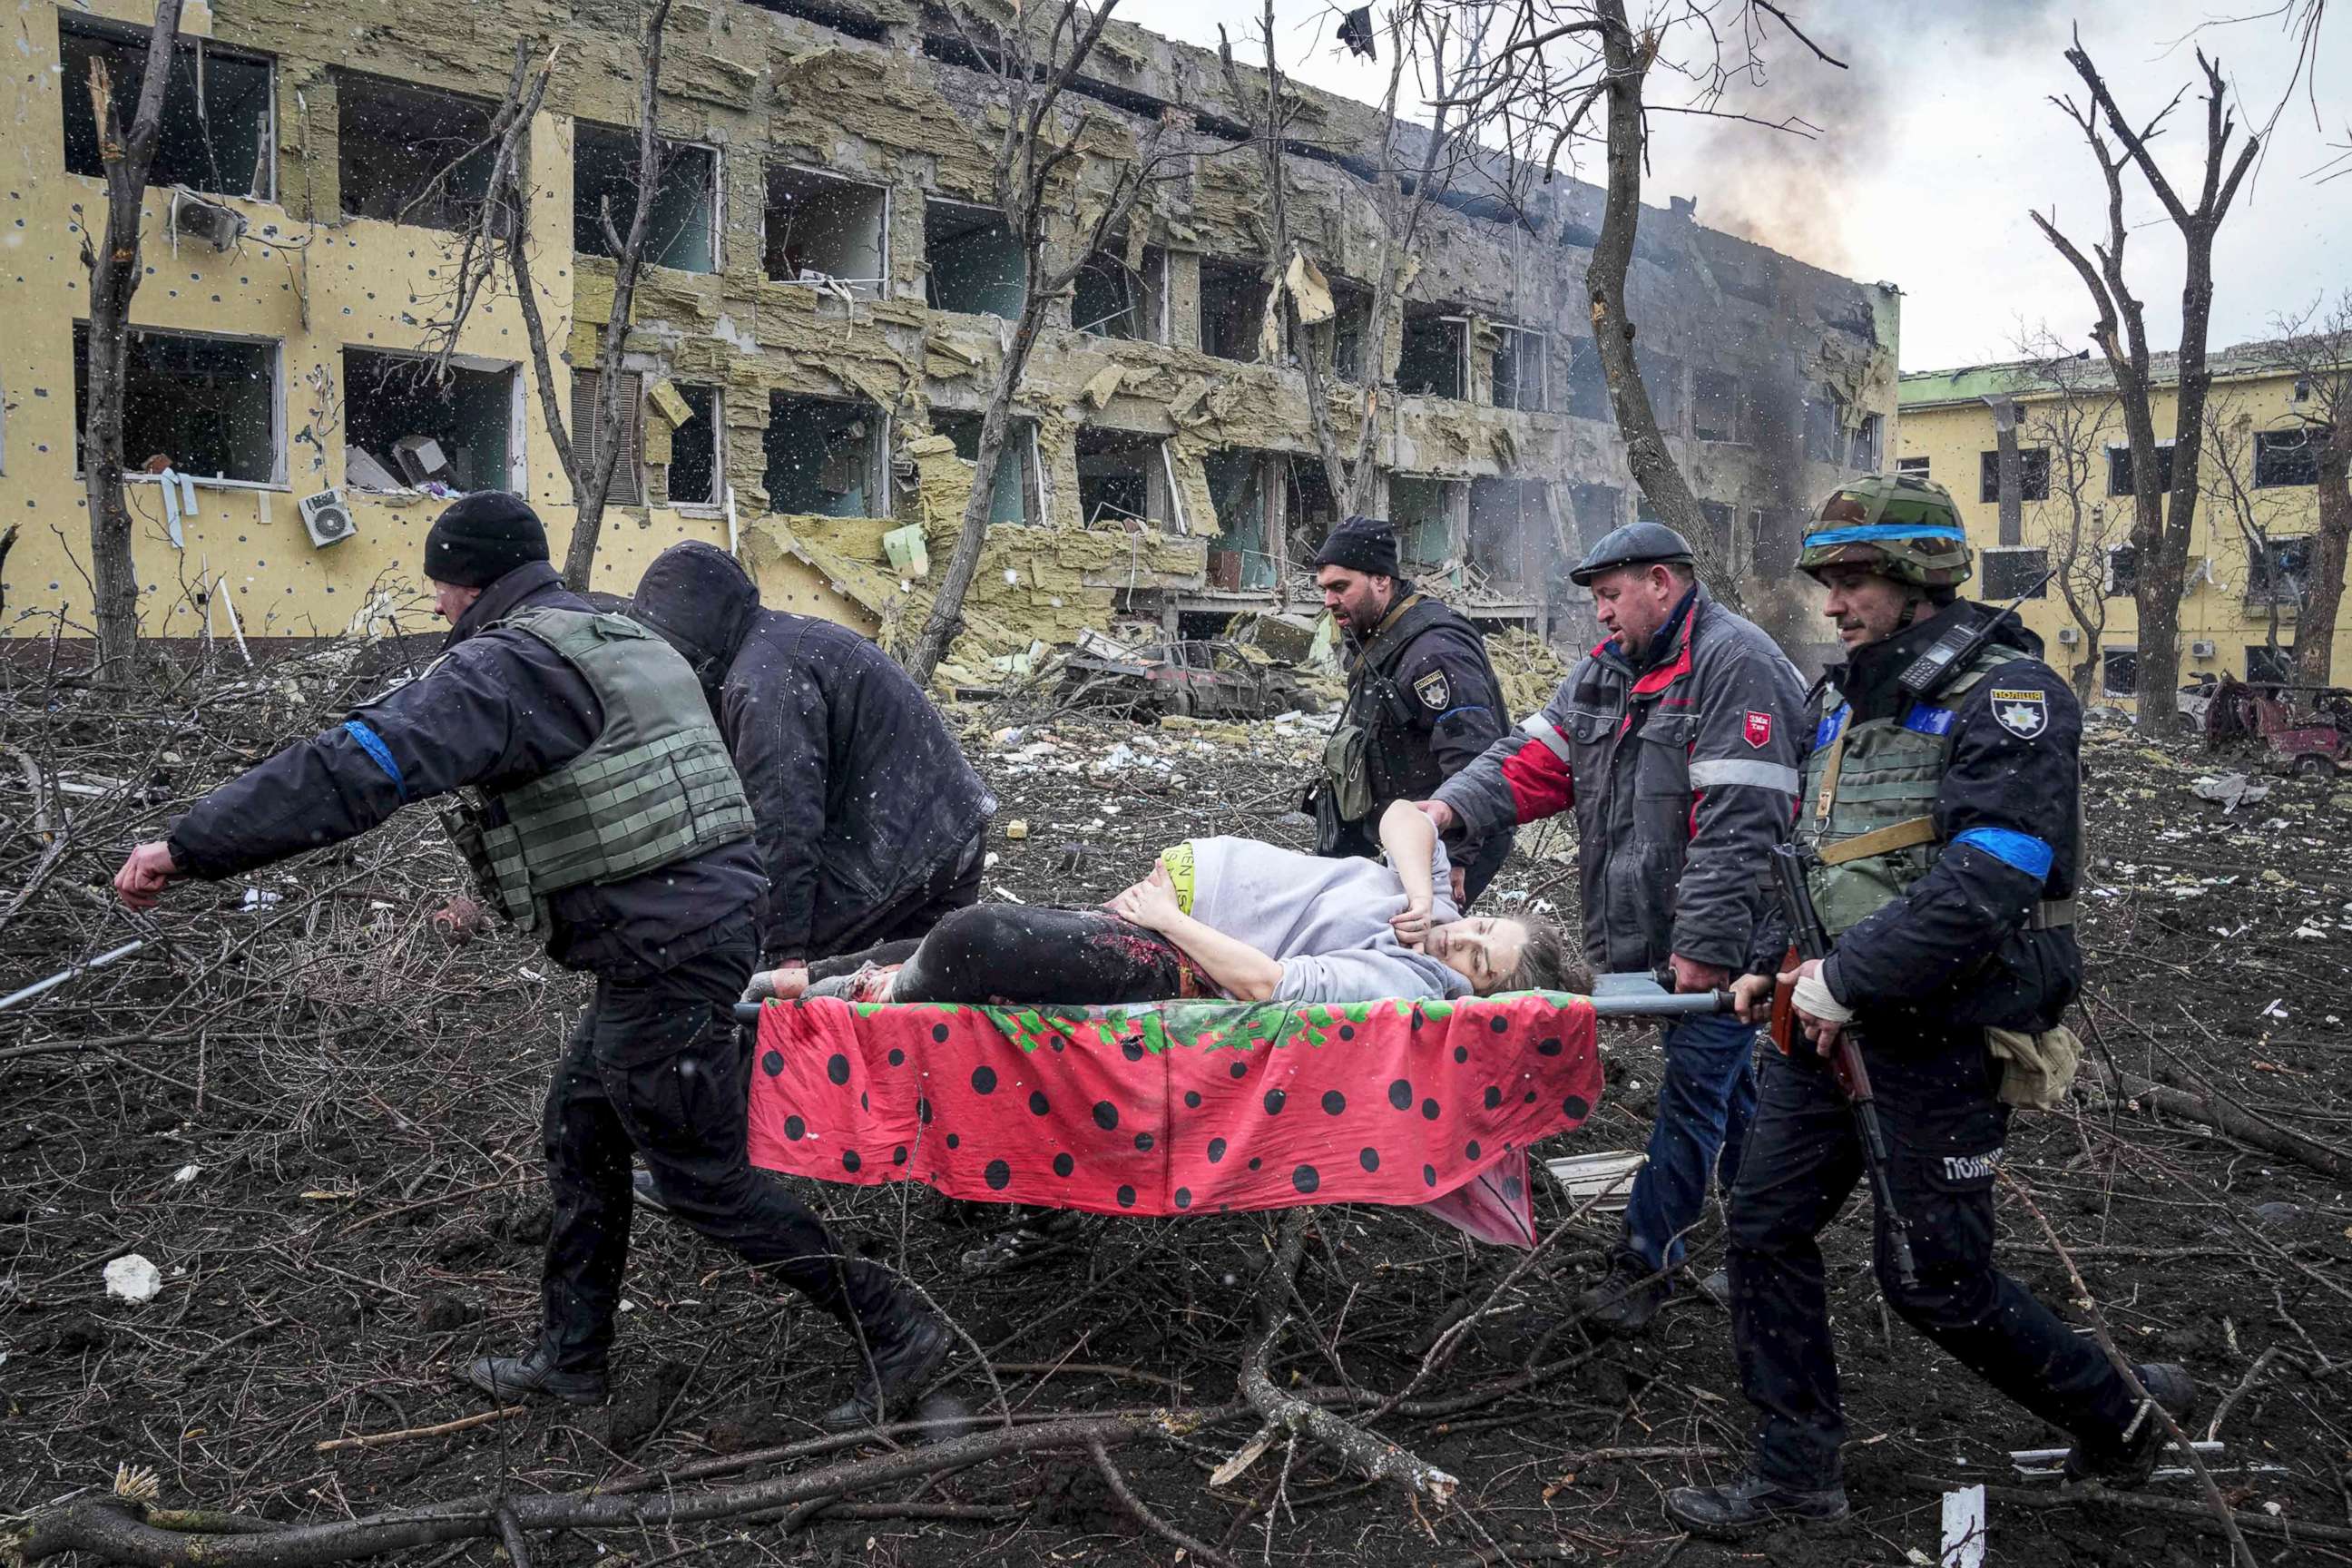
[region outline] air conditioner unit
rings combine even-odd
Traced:
[[[344,497],[339,489],[331,489],[298,500],[298,508],[314,547],[323,548],[352,537],[356,531],[355,521]]]
[[[2214,658],[2217,655],[2217,645],[2213,640],[2204,639],[2192,640],[2190,647],[2191,658],[2202,660]]]
[[[170,222],[175,233],[196,238],[225,253],[237,247],[247,230],[247,219],[235,209],[175,190]]]
[[[2082,635],[2079,628],[2072,626],[2060,627],[2057,633],[2057,639],[2061,645],[2071,647],[2080,643]]]

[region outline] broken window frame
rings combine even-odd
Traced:
[[[1444,307],[1417,310],[1408,306],[1403,318],[1396,383],[1399,395],[1437,397],[1458,401],[1469,398],[1472,388],[1470,353],[1471,320],[1468,314],[1446,310]],[[1440,390],[1425,380],[1408,384],[1407,374],[1412,356],[1412,343],[1416,328],[1425,331],[1433,324],[1453,330],[1454,388],[1450,391]]]
[[[1496,321],[1488,322],[1498,337],[1489,384],[1489,400],[1492,405],[1526,413],[1549,413],[1549,366],[1550,333],[1545,330]],[[1514,376],[1514,397],[1507,402],[1502,395],[1506,361],[1523,370],[1531,350],[1535,371],[1532,403],[1528,399],[1523,381]]]
[[[672,458],[665,467],[663,493],[667,503],[674,510],[691,515],[714,514],[723,511],[728,489],[726,458],[726,403],[724,384],[713,382],[683,382],[673,380],[671,385],[683,398],[689,393],[709,394],[711,402],[709,416],[711,425],[711,492],[708,500],[680,500],[671,487],[677,466],[677,429],[671,431]]]
[[[2100,650],[2099,669],[2101,694],[2105,697],[2129,699],[2136,695],[2137,664],[2139,650],[2136,645],[2122,647],[2105,647]]]
[[[2042,544],[1984,547],[1979,551],[1979,563],[1982,574],[1983,595],[1987,600],[2006,603],[2017,599],[2030,577],[2041,579],[2025,597],[2037,600],[2048,597],[2050,589],[2048,548]],[[2010,573],[2000,583],[1996,583],[1997,574]]]
[[[270,375],[271,422],[268,476],[259,479],[184,473],[200,489],[289,489],[285,341],[281,338],[248,333],[217,332],[133,326],[128,330],[133,340],[152,337],[264,347]],[[81,445],[87,423],[88,321],[77,319],[72,325],[75,384],[75,473],[86,479],[86,457]],[[132,380],[138,374],[135,342],[127,371],[123,482],[152,481],[157,478],[141,470],[147,455],[135,449],[147,443],[136,440],[127,415]]]
[[[1911,477],[1924,481],[1930,480],[1932,477],[1930,458],[1926,456],[1900,456],[1895,460],[1895,472],[1898,477]]]
[[[2104,551],[2102,586],[2104,597],[2131,597],[2135,594],[2137,572],[2137,545],[2128,541],[2105,546]]]
[[[772,282],[825,290],[834,284],[858,297],[873,300],[886,298],[892,280],[892,233],[897,204],[897,190],[888,183],[852,177],[835,171],[789,163],[771,163],[765,170],[761,214],[761,258],[763,275]],[[804,281],[796,274],[786,278],[772,270],[775,214],[777,207],[774,185],[778,176],[878,194],[880,210],[874,247],[877,276],[869,279],[825,274],[826,282]]]
[[[1601,422],[1613,422],[1614,411],[1596,343],[1591,337],[1570,334],[1564,339],[1568,347],[1568,370],[1563,411],[1568,417]]]
[[[607,506],[643,507],[646,492],[643,449],[644,384],[641,372],[625,369],[617,373],[623,379],[625,415],[621,433],[623,455],[615,463],[605,500]],[[601,369],[574,366],[572,371],[571,416],[575,466],[583,481],[595,471],[602,431],[595,403]]]
[[[1466,525],[1463,539],[1465,581],[1473,571],[1493,586],[1486,591],[1490,600],[1503,603],[1542,602],[1547,593],[1547,563],[1555,557],[1558,524],[1549,484],[1540,479],[1509,474],[1474,477],[1468,484]],[[1517,576],[1501,577],[1481,562],[1480,487],[1510,487],[1515,518],[1508,528],[1517,545]],[[1540,531],[1531,538],[1530,530]]]
[[[1128,430],[1113,426],[1081,424],[1072,435],[1074,465],[1087,456],[1082,448],[1089,433],[1126,442],[1151,444],[1159,457],[1155,471],[1146,463],[1144,514],[1134,521],[1176,537],[1189,532],[1182,502],[1182,492],[1176,480],[1170,438],[1153,432]],[[1087,513],[1084,495],[1085,476],[1078,475],[1079,489],[1076,498],[1082,528],[1097,527],[1097,518]],[[1166,512],[1165,518],[1154,515],[1155,510]]]
[[[2265,644],[2250,643],[2243,647],[2243,665],[2246,683],[2256,686],[2284,686],[2296,683],[2294,647],[2274,647]]]
[[[2253,438],[2253,486],[2258,489],[2316,486],[2318,479],[2318,453],[2326,435],[2325,428],[2304,425],[2286,429],[2259,431]]]
[[[1634,353],[1635,368],[1652,404],[1653,413],[1662,435],[1672,437],[1686,437],[1689,431],[1690,401],[1687,391],[1686,363],[1681,356],[1637,347]],[[1604,406],[1606,400],[1605,379],[1601,386]],[[1612,411],[1603,407],[1602,417],[1613,416]],[[1588,351],[1597,356],[1597,345]]]
[[[2266,534],[2248,541],[2247,569],[2242,603],[2251,609],[2301,606],[2307,598],[2315,565],[2315,534],[2275,535]]]
[[[1286,564],[1293,560],[1310,561],[1342,517],[1338,497],[1333,494],[1318,458],[1308,454],[1293,452],[1277,454],[1279,486],[1274,496],[1278,510],[1281,552]],[[1304,496],[1310,487],[1319,489],[1329,508],[1320,533],[1310,533]]]
[[[1233,363],[1261,363],[1260,346],[1263,340],[1269,288],[1264,279],[1265,264],[1262,259],[1230,259],[1201,256],[1196,292],[1198,346],[1202,353]],[[1238,354],[1220,353],[1212,343],[1212,310],[1209,276],[1212,271],[1234,275],[1235,297],[1255,301],[1248,327],[1235,341],[1247,352]]]
[[[278,200],[276,148],[278,116],[276,57],[253,49],[216,44],[212,38],[183,33],[173,41],[174,78],[184,51],[193,62],[197,121],[207,130],[207,164],[218,169],[220,150],[209,134],[211,111],[205,101],[209,61],[216,58],[259,68],[263,75],[264,99],[254,156],[254,177],[245,189],[226,189],[207,181],[162,178],[173,110],[190,99],[177,90],[168,96],[165,108],[165,131],[148,176],[149,189],[182,186],[203,195],[275,204]],[[86,123],[91,114],[86,68],[79,72],[65,63],[67,39],[75,37],[128,51],[139,68],[111,71],[115,110],[127,124],[142,83],[144,57],[152,26],[62,11],[58,16],[61,102],[61,159],[68,174],[103,181],[103,168],[78,170],[72,166],[72,119],[77,113]],[[93,123],[89,132],[95,140],[101,134]]]
[[[2021,447],[2019,451],[2020,502],[2046,502],[2050,498],[2051,454],[2047,447]],[[1980,451],[1979,472],[1979,504],[1990,505],[1999,504],[1999,454],[1997,448]]]
[[[451,354],[447,363],[454,372],[507,376],[504,483],[477,488],[501,489],[519,495],[525,494],[528,474],[523,375],[519,363],[476,355]],[[372,344],[342,344],[338,368],[344,396],[343,435],[346,448],[358,445],[352,429],[352,412],[358,405],[357,377],[351,367],[353,354],[422,367],[431,356],[418,353],[383,349]],[[389,491],[357,485],[345,468],[345,488],[359,493],[404,495],[429,493],[404,483]],[[396,479],[398,471],[390,455],[361,447]],[[453,483],[450,488],[462,493],[466,487]]]
[[[338,206],[343,222],[373,221],[448,233],[465,228],[477,207],[487,200],[488,176],[496,151],[486,142],[475,137],[476,145],[455,165],[435,162],[423,178],[427,182],[446,169],[454,176],[443,182],[438,202],[430,207],[415,207],[417,192],[406,193],[387,214],[380,216],[353,210],[348,202],[353,185],[350,160],[355,142],[350,121],[356,98],[375,95],[384,100],[434,100],[448,108],[478,111],[485,135],[498,106],[477,96],[338,67],[332,75],[335,86]],[[479,173],[481,190],[462,189],[454,169],[470,165]]]
[[[792,17],[869,43],[881,44],[888,41],[887,25],[856,6],[825,3],[826,0],[744,0],[752,8]]]
[[[1396,471],[1386,476],[1388,513],[1397,528],[1402,560],[1408,569],[1416,565],[1430,570],[1447,582],[1458,584],[1467,552],[1469,480],[1456,477]],[[1399,485],[1433,488],[1437,504],[1433,514],[1407,522],[1397,494]],[[1434,558],[1417,552],[1426,542],[1426,531],[1433,528],[1442,528],[1444,533],[1444,552]]]
[[[1019,463],[1024,515],[1016,519],[995,519],[992,500],[990,526],[1040,526],[1049,516],[1037,419],[1015,415],[1007,426],[1008,444],[1001,445],[997,459],[1000,470],[1007,460]],[[956,439],[952,426],[971,430],[976,456],[966,458],[959,448],[957,458],[977,479],[977,440],[985,413],[941,408],[934,411],[930,420],[933,432]],[[992,485],[992,495],[1002,480]]]
[[[1281,455],[1262,448],[1223,447],[1202,455],[1203,480],[1217,515],[1219,535],[1208,546],[1211,554],[1231,553],[1239,556],[1231,584],[1216,584],[1214,563],[1207,563],[1209,592],[1261,595],[1276,592],[1286,576],[1287,556],[1283,535],[1283,509],[1278,503],[1276,468]],[[1243,516],[1247,508],[1219,505],[1220,478],[1236,464],[1246,464],[1246,484],[1255,500],[1255,519]]]
[[[1846,464],[1849,468],[1864,473],[1876,473],[1883,457],[1884,418],[1878,412],[1866,412],[1850,434],[1850,446]]]
[[[988,205],[942,196],[930,196],[925,202],[924,285],[927,308],[945,313],[983,316],[1008,321],[1017,318],[1021,310],[1020,298],[1028,288],[1028,258],[1006,225],[1002,209]],[[967,236],[992,224],[1020,257],[1022,271],[1018,280],[1009,283],[1000,280],[986,287],[1014,289],[1010,310],[968,310],[943,302],[940,288],[940,265],[931,228],[933,214],[944,211],[972,215],[985,220],[964,231]]]
[[[1336,274],[1328,279],[1334,307],[1333,316],[1313,333],[1323,365],[1334,378],[1350,385],[1364,386],[1371,374],[1368,361],[1372,357],[1370,337],[1372,289],[1367,285]]]
[[[794,511],[783,515],[816,515],[838,518],[889,519],[894,515],[891,460],[893,426],[891,415],[884,406],[858,395],[836,396],[772,389],[770,393],[770,429],[773,428],[778,416],[778,400],[814,403],[856,409],[874,425],[864,438],[868,445],[863,496],[868,510],[855,511]],[[774,471],[772,452],[763,452],[762,480],[771,512],[782,512],[769,478]],[[828,461],[832,448],[825,448]]]
[[[2111,498],[2133,496],[2135,492],[2131,469],[2131,449],[2127,442],[2109,442],[2105,447],[2107,468],[2106,495]],[[2156,443],[2159,458],[2159,474],[2158,489],[2160,494],[2168,495],[2172,485],[2175,441],[2165,440]]]
[[[1730,372],[1697,366],[1693,372],[1692,411],[1694,438],[1704,443],[1727,446],[1750,446],[1740,379]],[[1727,403],[1719,412],[1728,413],[1728,420],[1719,426],[1707,424],[1710,381],[1727,392]]]
[[[1131,294],[1125,310],[1090,321],[1082,321],[1075,287],[1072,298],[1071,329],[1084,335],[1114,342],[1165,342],[1167,253],[1162,247],[1144,246],[1142,268],[1129,268],[1123,258],[1123,245],[1118,248],[1108,248],[1089,253],[1078,281],[1083,283],[1087,272],[1115,271],[1121,287]],[[1098,331],[1099,325],[1123,313],[1133,317],[1137,331],[1127,335]]]
[[[644,264],[697,275],[713,274],[723,270],[725,177],[722,149],[715,144],[656,136],[661,160],[655,205],[648,215]],[[640,143],[640,129],[575,118],[573,128],[573,248],[575,256],[615,259],[604,247],[602,226],[592,213],[583,220],[580,168],[583,142],[591,134],[625,141],[624,152],[630,166],[611,205],[612,224],[625,243],[635,201],[634,163]],[[679,153],[699,153],[709,156],[709,177],[702,191],[705,211],[702,227],[709,265],[696,268],[664,258],[665,247],[657,229],[661,202],[671,192],[677,177]],[[673,244],[688,231],[683,225],[669,243]],[[627,205],[617,198],[625,192]]]

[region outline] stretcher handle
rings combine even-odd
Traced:
[[[1660,988],[1649,994],[1593,996],[1591,1003],[1597,1017],[1615,1018],[1725,1014],[1733,1011],[1732,994],[1727,990],[1670,994]],[[757,1025],[763,1003],[738,1003],[733,1008],[736,1022],[745,1025]]]

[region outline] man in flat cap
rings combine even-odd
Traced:
[[[1374,828],[1389,804],[1399,799],[1422,801],[1504,736],[1511,721],[1478,628],[1402,574],[1394,525],[1384,520],[1350,515],[1330,532],[1316,557],[1317,579],[1325,605],[1344,635],[1349,656],[1348,696],[1311,796],[1320,856],[1379,856]],[[1453,859],[1463,879],[1456,901],[1465,910],[1492,879],[1512,847],[1513,828],[1506,822],[1496,831],[1458,846]]]
[[[478,1358],[466,1375],[496,1399],[541,1394],[581,1405],[603,1402],[631,1218],[630,1151],[643,1155],[669,1209],[698,1231],[794,1287],[845,1326],[866,1357],[855,1395],[824,1418],[836,1428],[862,1425],[912,1398],[950,1352],[949,1331],[884,1268],[844,1253],[814,1215],[747,1163],[748,1048],[731,1016],[755,960],[764,882],[743,789],[691,668],[658,636],[573,595],[552,569],[542,523],[518,496],[478,491],[448,506],[429,530],[422,568],[451,634],[429,668],[317,737],[295,743],[198,801],[160,839],[133,848],[114,881],[126,905],[149,909],[177,879],[221,879],[366,833],[410,801],[458,794],[442,815],[490,906],[543,941],[555,963],[596,975],[596,992],[555,1072],[543,1122],[553,1213],[543,1274],[541,1331],[526,1354]]]

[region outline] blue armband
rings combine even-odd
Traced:
[[[404,803],[407,798],[404,776],[389,747],[380,735],[362,721],[354,719],[346,721],[341,728],[383,771],[390,779],[401,802]]]
[[[1965,830],[1953,839],[1954,846],[1969,845],[1984,851],[2000,861],[2039,880],[2047,877],[2054,858],[2054,850],[2045,840],[2007,828],[1979,827]]]

